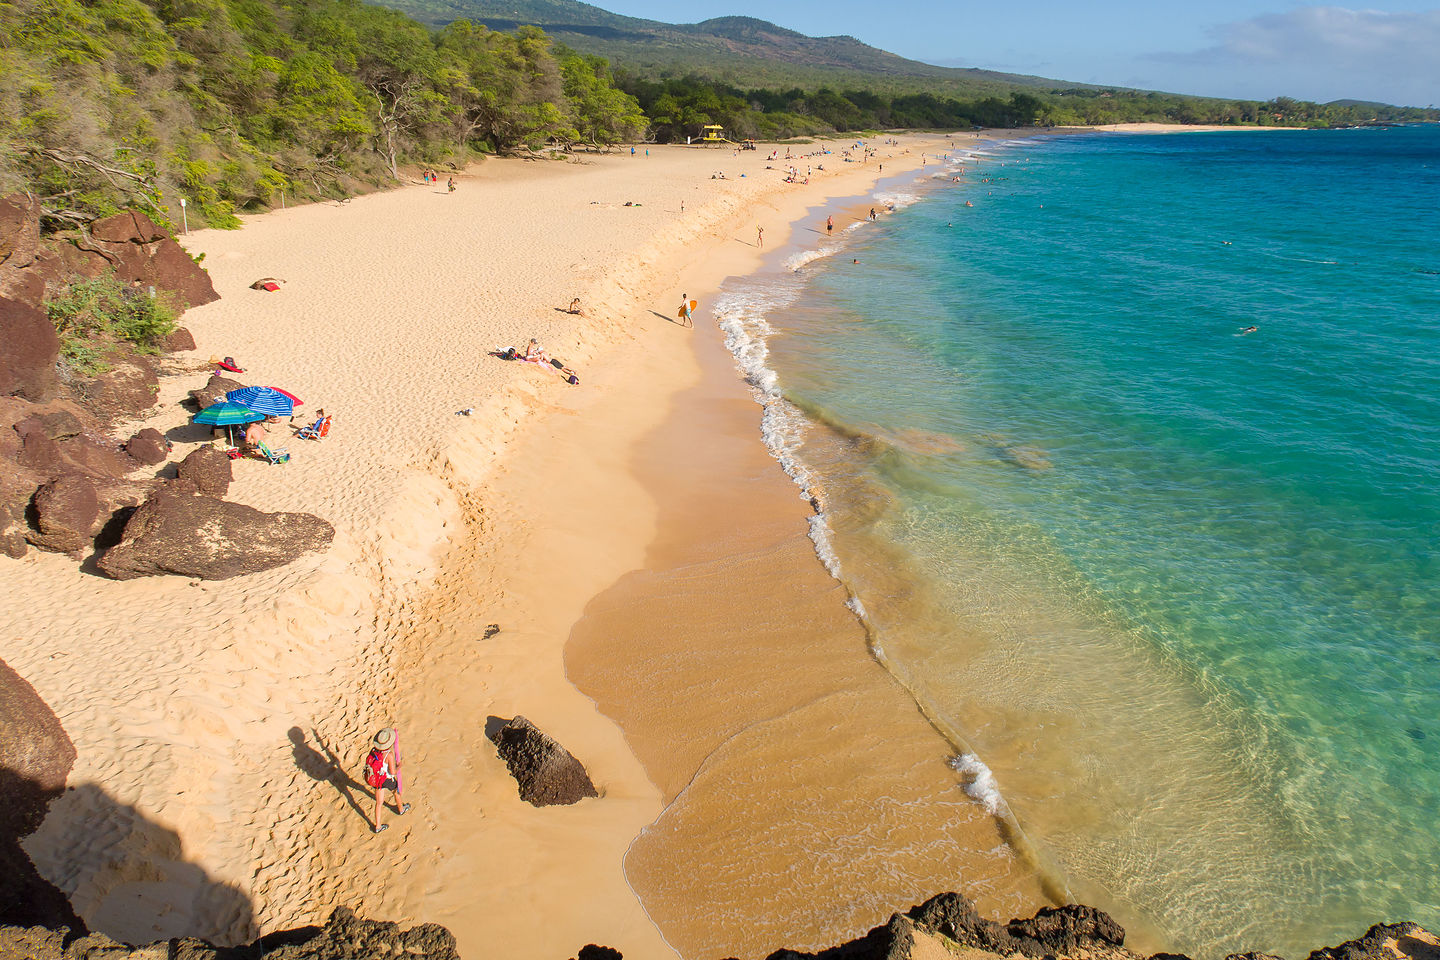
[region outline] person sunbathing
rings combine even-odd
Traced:
[[[580,298],[577,297],[572,299],[567,312],[573,315],[583,315],[583,311]]]
[[[537,363],[548,363],[549,359],[535,338],[531,338],[524,354],[520,359]]]

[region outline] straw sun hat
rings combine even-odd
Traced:
[[[375,736],[373,742],[375,747],[382,750],[387,749],[394,743],[395,735],[393,728],[382,728]]]

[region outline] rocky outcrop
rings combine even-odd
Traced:
[[[29,292],[22,293],[16,288],[23,284],[22,276],[25,270],[33,265],[40,251],[40,204],[35,198],[22,194],[14,194],[0,199],[0,296],[9,297],[33,305],[39,305],[39,293],[32,300]]]
[[[520,797],[535,806],[572,804],[584,798],[599,796],[584,767],[572,754],[522,716],[516,716],[495,732],[492,737],[511,774],[517,781]]]
[[[54,714],[28,682],[0,660],[0,924],[36,924],[80,930],[85,928],[60,891],[39,875],[18,841],[38,829],[49,803],[63,791],[77,752]],[[0,935],[0,957],[8,955]]]
[[[242,388],[245,384],[223,377],[217,374],[212,374],[207,382],[201,387],[189,391],[189,397],[199,410],[224,401],[228,392]]]
[[[33,401],[48,400],[59,391],[59,383],[55,366],[61,347],[54,325],[43,311],[36,306],[10,299],[0,299],[0,344],[5,345],[0,351],[0,396],[20,396]]]
[[[947,944],[1009,957],[1019,954],[1028,957],[1132,957],[1123,947],[1125,934],[1123,928],[1101,910],[1078,905],[1042,909],[1032,918],[1011,921],[1006,926],[979,916],[972,901],[956,892],[938,895],[904,913],[894,913],[886,924],[876,927],[857,940],[813,954],[784,949],[772,953],[766,960],[911,960],[918,937],[935,937]]]
[[[184,327],[177,327],[174,331],[166,336],[161,343],[162,349],[168,352],[194,351],[197,347],[192,333]]]
[[[227,455],[209,444],[201,446],[186,456],[177,467],[177,478],[192,483],[201,495],[219,498],[224,497],[233,478],[233,463]]]
[[[128,211],[93,223],[89,230],[94,249],[107,261],[122,281],[139,280],[178,297],[183,307],[194,307],[219,299],[208,275],[175,241],[144,214],[137,211]]]
[[[87,478],[73,474],[60,477],[41,486],[34,495],[32,506],[32,528],[27,537],[28,541],[40,549],[63,553],[77,553],[90,543],[97,526],[101,508],[95,485]]]
[[[251,507],[200,494],[194,485],[179,480],[161,489],[140,505],[126,523],[120,542],[100,556],[97,567],[108,576],[121,580],[160,574],[174,574],[206,580],[220,580],[269,569],[291,562],[305,553],[327,549],[334,537],[334,526],[316,516],[300,513],[266,513]]]
[[[132,355],[111,360],[109,369],[90,380],[74,384],[75,391],[96,416],[104,420],[133,417],[155,406],[158,390],[158,377],[151,361],[144,357]]]
[[[169,446],[163,435],[155,428],[144,428],[131,437],[125,444],[125,451],[132,458],[145,465],[157,465],[166,461],[169,455]]]
[[[1307,960],[1397,960],[1404,957],[1413,960],[1440,960],[1440,940],[1412,921],[1393,924],[1378,924],[1371,927],[1363,937],[1334,947],[1322,948],[1310,953]]]
[[[24,928],[13,926],[0,928],[0,958],[28,958],[32,960],[192,960],[372,960],[384,957],[403,957],[407,960],[460,960],[453,934],[437,924],[424,924],[405,930],[396,923],[361,919],[346,907],[336,908],[324,926],[272,933],[250,945],[220,948],[195,938],[174,939],[137,947],[122,944],[98,933],[67,941],[60,931],[42,927]]]

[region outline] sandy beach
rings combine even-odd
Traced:
[[[634,450],[669,415],[673,397],[701,379],[695,339],[715,335],[703,312],[707,296],[726,276],[754,268],[757,224],[771,246],[787,243],[788,225],[825,197],[862,195],[878,177],[878,163],[843,163],[838,142],[808,185],[786,184],[765,153],[653,147],[648,155],[578,156],[569,162],[487,161],[460,177],[456,194],[418,184],[346,202],[274,211],[233,232],[203,231],[183,239],[210,271],[223,300],[185,315],[197,342],[143,421],[175,439],[174,461],[205,439],[176,404],[209,373],[209,355],[234,355],[249,382],[282,386],[305,399],[295,423],[322,406],[336,421],[323,443],[288,440],[290,463],[238,462],[230,497],[263,509],[312,511],[337,526],[334,548],[275,571],[211,584],[168,577],[113,583],[42,552],[0,567],[7,606],[0,653],[51,704],[80,751],[71,786],[25,849],[93,927],[133,943],[191,933],[237,943],[260,931],[315,921],[341,902],[374,916],[447,923],[473,955],[502,942],[513,956],[565,956],[587,941],[611,943],[638,957],[672,955],[622,873],[624,853],[666,800],[621,733],[565,676],[564,644],[588,601],[642,563],[658,529],[658,503],[634,474]],[[521,802],[484,732],[487,717],[526,715],[585,761],[603,796],[568,808],[534,809]],[[371,835],[357,771],[372,729],[395,722],[402,732],[412,813],[379,838]],[[492,359],[487,353],[532,337],[580,373],[578,388],[543,367]],[[887,176],[920,163],[922,139],[880,149]],[[694,332],[672,322],[682,291],[703,303]],[[278,294],[248,289],[264,275],[287,281]],[[586,316],[562,311],[578,295]]]

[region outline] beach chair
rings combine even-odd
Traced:
[[[327,436],[331,422],[331,417],[327,415],[320,418],[316,422],[301,429],[295,434],[298,438],[310,440],[320,440]]]
[[[290,459],[290,455],[285,449],[273,450],[265,443],[262,441],[257,444],[256,452],[259,457],[265,459],[272,464],[281,464],[286,462]]]

